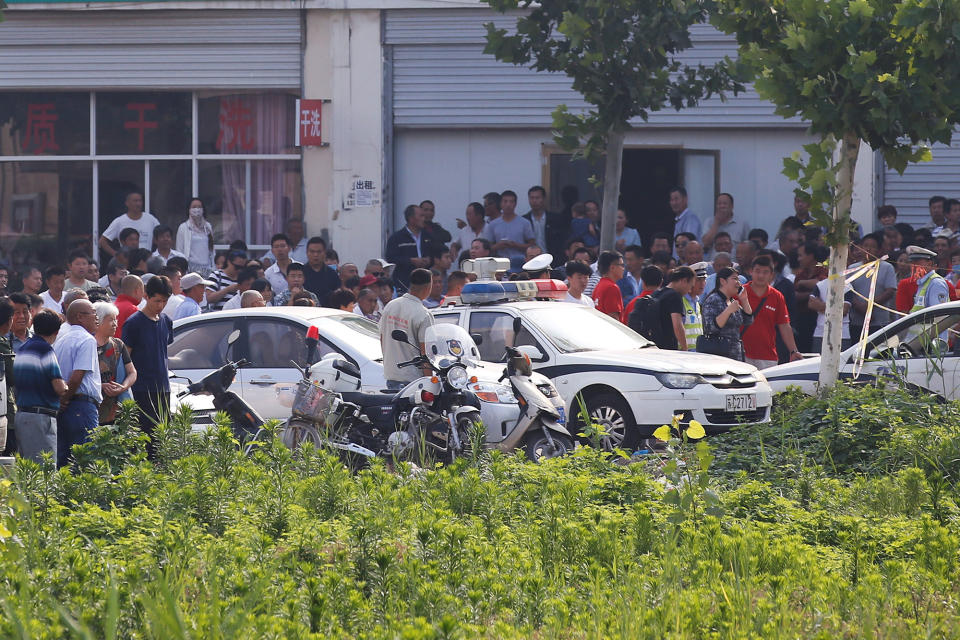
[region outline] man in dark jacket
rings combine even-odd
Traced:
[[[569,234],[569,225],[565,225],[561,216],[546,210],[546,190],[540,185],[531,187],[528,191],[528,199],[531,210],[522,217],[529,221],[534,231],[535,243],[541,248],[544,253],[550,253],[558,260],[558,264],[562,262],[566,239]]]
[[[418,205],[408,205],[404,212],[406,226],[392,235],[388,240],[386,248],[386,260],[396,265],[393,274],[393,278],[400,292],[405,292],[409,287],[409,278],[412,271],[417,268],[423,268],[428,269],[432,266],[434,258],[439,255],[439,248],[434,239],[425,228],[425,218],[423,210]]]

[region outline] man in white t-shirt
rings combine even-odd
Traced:
[[[159,225],[159,221],[151,214],[143,211],[144,203],[143,195],[136,191],[132,191],[126,196],[125,204],[127,209],[126,213],[114,219],[104,231],[99,239],[99,248],[110,256],[114,256],[116,252],[111,243],[116,240],[123,229],[132,228],[139,232],[139,247],[152,250],[154,229]]]
[[[591,308],[595,308],[595,302],[588,296],[583,293],[592,274],[591,268],[582,262],[576,261],[569,261],[565,267],[568,289],[567,294],[563,301],[573,303],[580,304]]]

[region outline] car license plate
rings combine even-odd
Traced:
[[[557,410],[559,414],[559,418],[558,423],[562,425],[564,425],[566,421],[565,414],[565,408],[561,407],[558,407]]]
[[[731,412],[735,412],[756,410],[757,406],[757,401],[756,394],[739,394],[735,395],[726,395],[726,411]]]

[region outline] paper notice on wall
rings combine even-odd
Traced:
[[[349,209],[363,207],[372,207],[380,205],[379,190],[374,180],[362,178],[354,178],[350,184],[350,188],[346,196],[343,209]]]

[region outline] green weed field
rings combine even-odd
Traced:
[[[840,388],[823,401],[787,396],[769,426],[741,428],[701,446],[685,442],[677,455],[626,465],[586,448],[567,458],[535,466],[511,456],[485,455],[430,472],[389,471],[381,465],[353,474],[325,452],[310,450],[294,457],[278,443],[268,443],[248,459],[242,456],[225,426],[202,437],[189,435],[182,415],[162,433],[161,460],[155,465],[144,462],[142,436],[121,427],[102,431],[79,451],[73,472],[21,462],[0,488],[0,637],[109,639],[468,638],[927,638],[960,637],[960,537],[957,500],[960,477],[960,406],[883,390]]]

